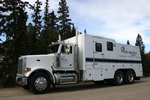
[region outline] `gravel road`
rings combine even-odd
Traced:
[[[20,87],[14,88],[1,88],[0,91],[0,100],[150,100],[150,77],[146,77],[148,78],[141,78],[141,80],[139,81],[135,81],[135,83],[134,84],[118,86],[106,85],[108,84],[101,85],[97,85],[92,82],[85,83],[72,85],[57,86],[56,88],[51,88],[51,89],[48,93],[39,95],[34,94],[29,91],[24,89]]]

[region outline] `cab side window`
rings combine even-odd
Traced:
[[[107,42],[107,50],[109,51],[113,51],[113,43],[111,42]]]
[[[61,49],[61,53],[65,53],[65,46],[63,45]]]
[[[61,49],[61,53],[66,53],[65,49],[67,48],[67,47],[63,45]],[[69,46],[70,52],[71,55],[72,53],[72,46]]]
[[[101,43],[97,43],[96,42],[95,47],[96,52],[102,52],[102,44]]]

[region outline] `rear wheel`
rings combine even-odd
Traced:
[[[49,89],[50,87],[50,80],[48,76],[49,75],[47,75],[43,73],[37,73],[33,75],[30,79],[29,84],[29,88],[33,93],[38,94],[46,93]]]
[[[125,83],[130,84],[132,84],[134,82],[135,76],[133,71],[131,70],[130,70],[126,72],[125,77]]]
[[[114,84],[118,86],[124,84],[124,75],[122,71],[118,71],[115,73],[114,80]]]

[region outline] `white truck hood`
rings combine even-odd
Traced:
[[[33,72],[37,70],[45,70],[51,72],[52,72],[52,68],[55,58],[55,54],[48,54],[46,55],[30,55],[19,57],[23,59],[24,59],[24,64],[23,65],[24,67],[22,68],[31,68],[31,71],[28,72],[27,70],[25,73],[26,75],[25,76],[27,77]]]

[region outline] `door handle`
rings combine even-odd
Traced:
[[[104,55],[104,53],[100,54],[103,55]]]

